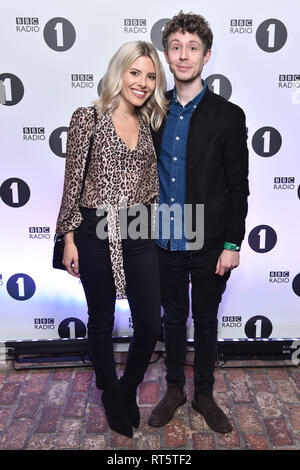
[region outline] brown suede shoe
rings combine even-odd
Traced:
[[[232,431],[232,426],[227,417],[221,409],[216,403],[212,395],[205,395],[197,394],[192,402],[192,407],[203,416],[208,426],[213,430],[220,433],[227,433]]]
[[[162,399],[155,407],[152,412],[148,421],[148,424],[155,427],[160,427],[166,424],[172,419],[177,408],[182,405],[186,402],[186,396],[184,390],[179,388],[174,385],[169,384],[167,387],[167,391]]]

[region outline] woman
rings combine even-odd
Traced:
[[[157,339],[161,332],[159,271],[154,243],[150,237],[137,239],[131,238],[121,239],[120,215],[119,210],[122,205],[127,207],[144,206],[151,220],[151,205],[158,203],[159,190],[156,157],[151,137],[150,125],[156,130],[160,125],[166,110],[164,73],[155,48],[149,43],[138,41],[124,44],[112,58],[103,80],[101,96],[95,104],[97,112],[97,123],[92,152],[81,198],[80,194],[86,157],[94,121],[94,108],[79,108],[73,114],[68,132],[66,166],[63,196],[56,231],[60,234],[64,234],[65,244],[63,263],[70,274],[80,278],[85,292],[88,308],[88,342],[95,370],[97,388],[103,389],[102,400],[111,429],[132,438],[132,426],[139,427],[139,411],[136,401],[136,388],[142,381]],[[115,370],[112,335],[116,297],[128,299],[133,322],[134,332],[129,348],[126,365],[123,376],[119,381]],[[107,215],[108,239],[99,228]],[[133,220],[129,216],[127,224]]]

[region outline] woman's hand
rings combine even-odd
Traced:
[[[80,278],[79,267],[78,251],[74,241],[74,236],[73,232],[68,232],[70,233],[65,234],[64,238],[65,240],[65,244],[62,263],[65,267],[68,273],[75,277]]]

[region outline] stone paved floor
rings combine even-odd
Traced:
[[[199,449],[246,449],[269,450],[282,449],[293,450],[300,449],[300,367],[279,367],[282,363],[250,362],[245,363],[233,362],[227,365],[239,366],[231,368],[216,368],[215,399],[230,418],[234,429],[232,433],[223,435],[214,432],[208,428],[202,417],[192,409],[190,403],[193,393],[193,372],[191,366],[186,368],[188,402],[176,412],[174,419],[163,428],[151,428],[147,423],[147,419],[153,407],[163,395],[165,388],[163,358],[149,366],[144,383],[139,386],[138,397],[141,415],[141,426],[134,434],[134,439],[129,439],[109,430],[100,399],[101,392],[95,388],[95,377],[91,367],[27,370],[15,371],[10,363],[0,368],[0,449],[24,449],[47,450],[70,449],[150,449],[154,450],[165,449],[174,450]],[[127,353],[116,353],[116,359],[122,361]],[[123,366],[117,365],[118,373],[121,374]]]

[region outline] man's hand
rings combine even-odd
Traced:
[[[232,251],[230,250],[224,249],[218,259],[218,260],[215,273],[221,275],[219,276],[223,276],[226,272],[235,268],[239,265],[239,259],[240,255],[239,252]]]

